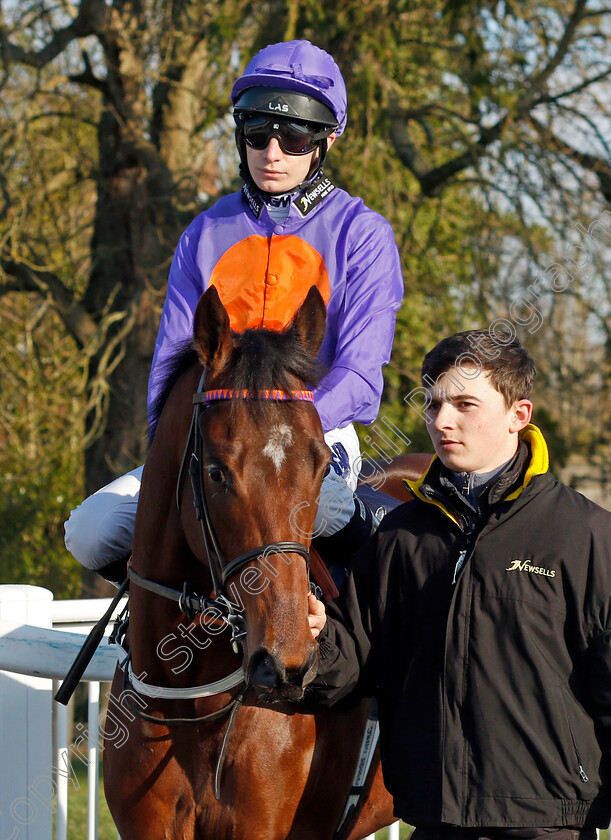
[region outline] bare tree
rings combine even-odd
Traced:
[[[204,129],[222,120],[226,112],[227,74],[231,62],[232,22],[239,18],[239,7],[191,2],[112,2],[85,0],[78,5],[31,2],[3,14],[1,42],[5,91],[16,85],[29,101],[25,132],[35,142],[34,121],[50,120],[49,108],[56,108],[56,120],[93,120],[91,159],[83,172],[78,171],[82,164],[66,150],[63,171],[47,172],[48,178],[63,176],[74,186],[80,177],[88,179],[95,192],[88,274],[79,284],[66,269],[50,269],[48,233],[36,236],[23,220],[16,220],[17,188],[9,173],[3,172],[6,229],[1,264],[6,277],[3,292],[20,289],[50,300],[88,361],[87,491],[144,459],[145,387],[157,322],[157,308],[163,293],[170,258],[185,219],[193,213],[197,194],[217,189],[215,148]],[[226,26],[227,43],[217,32]],[[78,112],[77,102],[90,113]]]
[[[80,4],[33,2],[2,8],[0,18],[5,161],[0,170],[2,244],[0,263],[4,276],[0,292],[44,299],[57,313],[81,354],[85,372],[84,407],[85,489],[88,493],[145,459],[146,442],[146,383],[169,263],[180,232],[202,198],[220,189],[218,150],[212,131],[226,132],[227,90],[242,11],[240,1],[218,4],[187,1],[83,0]],[[50,159],[37,152],[62,145]]]
[[[80,356],[86,493],[145,459],[146,383],[170,259],[180,232],[196,211],[229,186],[225,172],[234,169],[228,99],[230,84],[246,58],[264,42],[305,36],[331,52],[340,63],[349,85],[349,130],[327,162],[334,178],[392,219],[401,249],[408,283],[387,393],[399,404],[421,351],[440,330],[459,327],[468,317],[490,318],[549,263],[555,237],[568,242],[567,229],[586,202],[594,219],[611,197],[609,154],[611,13],[600,0],[506,3],[451,0],[409,4],[402,0],[343,0],[338,4],[194,0],[27,0],[0,3],[1,90],[0,131],[0,294],[27,296],[33,313],[41,302],[58,317]],[[593,306],[594,287],[581,286],[581,307]]]

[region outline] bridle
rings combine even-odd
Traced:
[[[229,561],[224,557],[212,523],[206,497],[203,478],[203,443],[200,427],[201,415],[211,403],[226,400],[242,399],[247,400],[302,401],[313,402],[313,392],[306,390],[295,390],[288,392],[277,389],[270,389],[254,392],[245,390],[239,391],[228,389],[204,390],[205,369],[193,398],[194,409],[189,435],[177,484],[177,506],[180,511],[182,478],[191,441],[193,441],[188,470],[191,481],[193,500],[197,518],[201,525],[202,535],[213,584],[214,598],[206,601],[219,608],[232,630],[231,643],[237,653],[237,643],[246,633],[245,623],[241,614],[235,610],[226,593],[226,584],[231,576],[253,561],[276,554],[298,554],[304,558],[309,569],[309,551],[303,544],[293,541],[284,541],[265,544],[252,549]]]
[[[201,527],[205,552],[212,579],[214,594],[212,598],[189,591],[188,583],[184,582],[181,591],[142,576],[129,568],[129,582],[156,594],[175,601],[188,620],[192,621],[195,616],[214,606],[219,621],[231,628],[231,641],[235,654],[247,632],[245,619],[227,595],[226,586],[230,577],[254,560],[264,560],[271,555],[297,554],[305,559],[309,576],[310,553],[308,548],[299,542],[283,541],[261,545],[227,561],[222,551],[212,523],[203,480],[203,442],[200,427],[201,415],[212,402],[232,399],[313,402],[313,392],[306,390],[285,391],[273,389],[254,392],[225,389],[204,390],[205,369],[193,398],[193,410],[190,427],[177,480],[176,493],[177,509],[181,510],[183,480],[187,466],[192,488],[194,508]],[[237,714],[246,697],[249,685],[245,683],[243,666],[223,679],[205,685],[176,688],[158,686],[143,682],[134,674],[131,662],[131,651],[125,650],[121,643],[126,638],[128,619],[122,615],[117,622],[111,638],[118,650],[126,705],[136,715],[146,721],[157,725],[168,726],[209,723],[229,714],[229,718],[219,753],[213,782],[214,796],[220,801],[221,775],[229,740]],[[209,714],[191,718],[154,716],[146,713],[129,700],[130,688],[138,694],[161,699],[196,699],[226,692],[238,686],[243,686],[223,707]]]
[[[308,548],[299,542],[283,541],[261,545],[227,561],[221,549],[211,518],[203,480],[203,441],[200,428],[202,414],[210,404],[218,401],[240,399],[251,400],[290,401],[313,402],[313,392],[308,390],[285,391],[277,389],[268,389],[254,392],[245,390],[239,391],[228,389],[204,390],[205,374],[204,370],[193,398],[193,410],[190,427],[177,480],[176,499],[178,510],[182,508],[182,487],[187,464],[192,488],[194,509],[201,528],[205,552],[212,580],[214,594],[212,598],[189,591],[189,584],[184,581],[182,590],[178,590],[144,577],[130,569],[130,582],[156,594],[175,601],[184,615],[190,620],[211,607],[215,608],[218,619],[231,628],[231,641],[234,652],[238,653],[238,644],[245,636],[247,631],[244,617],[227,595],[226,586],[228,579],[248,564],[256,560],[264,560],[271,555],[286,554],[297,554],[305,559],[309,575],[310,552]],[[155,687],[157,696],[171,697],[166,691],[159,693],[159,687]],[[204,689],[208,687],[200,686],[193,689]],[[203,692],[197,696],[208,696]],[[234,681],[232,687],[240,683]]]

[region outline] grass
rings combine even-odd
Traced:
[[[413,831],[413,827],[401,822],[399,827],[400,835],[400,840],[408,840],[408,839]],[[387,840],[388,834],[388,829],[384,829],[376,832],[376,840]]]
[[[81,762],[75,761],[73,767],[80,786],[78,790],[74,790],[73,784],[69,786],[68,831],[68,840],[85,840],[87,833],[87,769]],[[117,831],[109,812],[104,795],[102,781],[100,778],[98,793],[98,831],[97,840],[117,840]],[[400,840],[408,840],[413,830],[412,826],[400,823]],[[387,840],[388,833],[386,828],[376,833],[376,840]],[[599,840],[611,840],[610,832],[608,828],[599,833]]]
[[[413,827],[401,822],[400,825],[400,840],[408,840],[408,839],[413,831]],[[611,840],[611,833],[609,829],[599,831],[599,840]],[[387,840],[387,829],[385,829],[380,831],[376,832],[376,840]]]
[[[79,787],[76,791],[73,785],[69,784],[68,821],[68,829],[67,834],[68,840],[85,840],[87,836],[87,797],[88,793],[87,776],[87,767],[79,761],[73,761],[73,768],[79,783]],[[100,777],[98,792],[98,829],[97,840],[117,840],[117,830],[108,810],[103,790],[103,783]]]

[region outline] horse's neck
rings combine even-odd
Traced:
[[[200,527],[193,515],[182,517],[176,501],[176,489],[182,458],[189,433],[190,417],[185,416],[184,405],[190,405],[200,377],[200,370],[193,368],[183,374],[173,389],[161,415],[147,459],[138,505],[138,512],[133,542],[133,567],[140,575],[179,591],[186,585],[189,591],[208,598],[213,594],[211,576],[206,564]],[[194,622],[182,614],[174,601],[135,586],[131,592],[130,642],[135,671],[145,672],[150,681],[170,681],[171,686],[218,679],[228,673],[228,667],[237,667],[228,639],[229,633],[215,618],[214,612],[196,616]],[[181,494],[181,507],[190,511],[194,503],[187,472]]]

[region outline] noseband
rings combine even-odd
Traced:
[[[179,512],[181,508],[183,477],[188,464],[196,516],[201,525],[204,546],[212,579],[214,594],[211,598],[188,592],[188,584],[184,583],[182,592],[170,588],[145,578],[131,570],[130,579],[139,586],[177,601],[182,612],[190,621],[199,613],[213,606],[218,612],[219,618],[231,628],[231,641],[234,651],[238,653],[238,643],[246,634],[246,624],[242,615],[227,596],[226,585],[229,578],[249,563],[279,554],[297,554],[305,559],[309,571],[309,549],[300,542],[284,541],[265,544],[250,550],[228,561],[222,551],[211,520],[203,479],[203,443],[200,427],[201,415],[211,403],[224,400],[242,399],[247,400],[294,401],[313,402],[313,392],[308,390],[293,390],[288,392],[277,389],[269,389],[257,391],[222,389],[204,391],[205,369],[193,398],[194,408],[189,432],[178,476],[176,491],[176,501]]]

